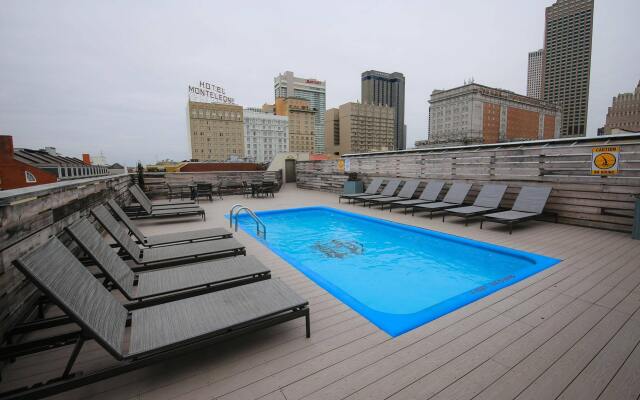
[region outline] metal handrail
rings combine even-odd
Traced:
[[[245,206],[241,206],[241,207],[237,209],[235,216],[235,233],[238,229],[238,219],[240,212],[245,211],[249,214],[256,223],[256,232],[257,236],[260,236],[260,227],[262,227],[263,239],[266,239],[267,229],[266,231],[266,226],[264,223],[252,210]]]
[[[230,228],[234,227],[233,226],[233,213],[237,207],[247,207],[242,204],[238,204],[240,203],[233,205],[230,210],[229,215]]]

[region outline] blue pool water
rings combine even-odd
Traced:
[[[272,250],[321,286],[392,336],[396,336],[556,264],[560,260],[392,222],[324,207],[304,208],[257,212],[268,228],[267,239],[262,241]],[[240,227],[256,238],[255,222],[246,215],[241,215]]]

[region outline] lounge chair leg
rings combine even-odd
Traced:
[[[445,215],[447,214],[443,214],[442,219],[443,224],[445,221]]]
[[[310,330],[310,313],[308,308],[306,311],[305,319],[306,331],[306,337],[309,338],[310,338],[311,333]]]
[[[512,232],[513,224],[511,223],[509,223],[509,233],[511,236]]]
[[[434,218],[433,217],[433,211],[430,211],[430,219]]]
[[[483,221],[485,220],[481,220],[480,223],[480,229],[484,228],[483,227]]]
[[[70,373],[74,363],[84,343],[84,336],[82,333],[79,339],[76,343],[73,350],[69,360],[62,375],[62,378],[66,378],[68,377]]]
[[[465,217],[465,227],[468,226],[468,218]]]

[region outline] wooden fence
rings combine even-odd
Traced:
[[[24,319],[34,308],[37,290],[12,264],[13,260],[25,254],[32,249],[45,242],[52,236],[61,233],[64,227],[88,214],[90,208],[110,198],[117,198],[123,202],[129,199],[127,186],[131,184],[131,178],[128,174],[104,177],[81,179],[12,190],[0,191],[0,338],[7,328]]]
[[[627,232],[631,230],[634,210],[635,195],[640,194],[640,135],[619,136],[527,142],[505,144],[410,150],[406,151],[347,155],[343,157],[350,166],[350,172],[358,173],[360,179],[367,183],[374,177],[418,178],[423,180],[438,179],[448,181],[468,181],[475,184],[466,202],[472,202],[482,184],[489,182],[500,182],[510,185],[502,205],[509,208],[522,185],[545,185],[553,188],[546,210],[558,214],[560,222],[565,223]],[[340,192],[347,177],[345,171],[338,170],[338,160],[323,161],[305,161],[296,163],[298,187],[302,188],[335,192]],[[591,176],[591,162],[592,148],[603,145],[620,146],[619,174],[612,176]]]

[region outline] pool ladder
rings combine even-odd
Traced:
[[[267,233],[266,226],[262,220],[249,208],[241,204],[234,204],[230,210],[229,214],[230,228],[233,227],[234,221],[235,219],[235,232],[239,231],[238,230],[238,224],[239,214],[244,210],[256,223],[256,234],[259,238],[262,232],[262,238],[266,240],[266,235]]]

